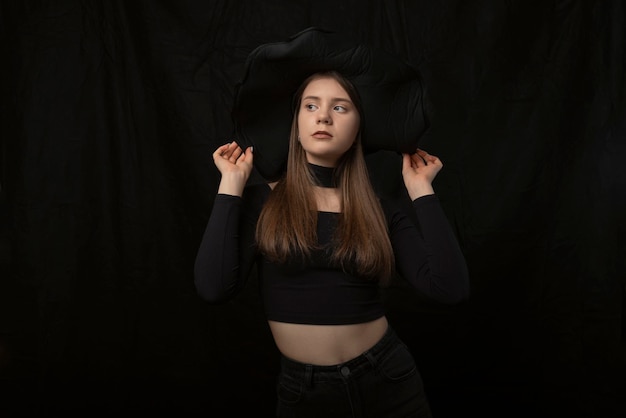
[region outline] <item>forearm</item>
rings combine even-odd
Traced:
[[[428,253],[428,284],[430,294],[436,299],[446,303],[456,303],[469,297],[469,278],[465,259],[453,230],[441,207],[437,196],[423,198],[413,203],[419,221],[421,232],[425,242]]]
[[[219,185],[218,190],[218,194],[222,194],[241,197],[247,180],[246,176],[242,173],[238,172],[232,173],[226,173],[222,175]]]
[[[226,300],[235,295],[243,285],[240,275],[239,255],[238,228],[240,205],[240,197],[219,195],[217,197],[197,254],[194,267],[194,283],[200,296],[209,302],[216,303]]]
[[[431,183],[427,182],[420,182],[420,183],[407,186],[407,190],[408,194],[412,201],[414,201],[419,198],[427,195],[431,195],[435,193]]]
[[[415,289],[427,296],[442,303],[451,304],[457,303],[468,297],[468,275],[465,260],[453,231],[441,207],[436,195],[432,194],[423,196],[414,200],[411,205],[418,223],[419,229],[402,210],[396,209],[390,224],[391,239],[396,259],[396,267],[400,276],[410,282]]]

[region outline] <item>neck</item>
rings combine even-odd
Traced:
[[[335,176],[335,168],[331,167],[325,167],[309,163],[308,162],[309,169],[313,176],[316,181],[316,185],[327,188],[337,188],[337,182]]]

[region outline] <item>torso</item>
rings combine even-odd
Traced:
[[[376,344],[386,332],[388,325],[387,320],[384,316],[370,322],[344,325],[315,325],[288,323],[273,321],[268,321],[275,342],[280,352],[286,357],[303,363],[319,365],[333,365],[345,362],[358,356]],[[340,198],[340,189],[315,187],[315,194],[319,212],[341,212]]]
[[[373,321],[365,323],[345,325],[315,325],[295,324],[272,321],[268,321],[276,344],[279,350],[284,356],[303,363],[319,365],[332,365],[339,364],[354,358],[366,351],[377,343],[385,333],[388,325],[386,317],[383,316]]]

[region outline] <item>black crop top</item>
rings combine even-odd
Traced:
[[[246,187],[242,197],[221,194],[217,195],[196,259],[194,271],[196,289],[202,298],[212,303],[221,303],[233,297],[244,287],[252,268],[256,263],[262,299],[267,319],[282,322],[309,324],[348,324],[368,322],[385,314],[378,283],[344,272],[340,267],[331,265],[323,250],[316,251],[305,268],[301,262],[281,265],[270,262],[257,251],[254,236],[257,220],[264,203],[271,190],[266,184]],[[417,290],[442,303],[456,303],[467,297],[469,292],[468,275],[464,258],[455,237],[435,195],[429,195],[416,199],[412,204],[419,221],[419,230],[404,212],[387,201],[381,201],[387,221],[398,274],[410,282]],[[329,240],[339,215],[335,213],[318,212],[318,240],[322,245]]]

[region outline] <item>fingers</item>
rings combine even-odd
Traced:
[[[235,142],[232,143],[235,145],[228,159],[229,159],[230,162],[235,163],[237,162],[243,151],[242,150]]]
[[[423,150],[418,148],[416,151],[416,155],[419,155],[422,159],[425,165],[431,164],[438,164],[442,165],[442,164],[438,157],[435,156],[430,154]]]
[[[248,160],[248,158],[251,163],[253,160],[253,147],[251,146],[246,149],[245,154],[247,160]]]
[[[403,164],[407,168],[412,168],[416,169],[424,166],[427,165],[426,161],[419,155],[416,153],[412,153],[414,154],[403,154]]]
[[[223,145],[219,147],[214,151],[213,156],[215,158],[220,157],[224,159],[229,159],[231,156],[236,146],[237,146],[235,142],[234,141]]]
[[[418,148],[415,153],[410,154],[406,153],[403,154],[403,161],[402,165],[403,171],[408,170],[412,170],[416,172],[423,172],[423,170],[430,172],[434,170],[434,172],[438,172],[443,166],[442,162],[436,156],[429,154],[425,151]]]
[[[402,165],[403,165],[403,169],[416,169],[425,165],[424,161],[421,157],[416,154],[410,154],[404,153],[402,154],[403,158]]]
[[[226,160],[233,164],[238,164],[242,162],[248,162],[251,164],[253,159],[252,152],[252,147],[247,147],[245,151],[238,145],[236,141],[232,141],[219,147],[214,151],[213,156],[214,160]]]
[[[412,164],[411,161],[411,157],[409,154],[405,153],[403,153],[402,156],[402,170],[403,172],[406,170],[410,169]]]
[[[229,160],[234,163],[242,152],[241,148],[238,145],[235,141],[231,142],[218,147],[214,153],[214,157],[221,157],[224,159]]]

